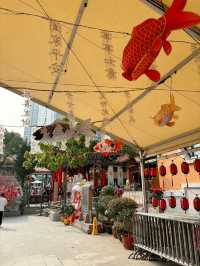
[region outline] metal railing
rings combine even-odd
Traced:
[[[166,216],[163,214],[156,214],[140,213],[138,212],[134,217],[134,226],[133,230],[135,238],[135,247],[140,248],[149,252],[155,254],[159,256],[183,265],[200,266],[200,219],[196,219],[183,217]]]

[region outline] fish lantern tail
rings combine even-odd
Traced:
[[[184,12],[183,10],[187,2],[187,0],[174,0],[171,7],[169,9],[165,15],[166,21],[166,30],[170,32],[170,31],[180,29],[188,28],[193,26],[196,24],[200,23],[200,16],[194,13],[190,12]]]

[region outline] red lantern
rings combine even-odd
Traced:
[[[177,168],[176,164],[172,162],[170,166],[170,171],[172,175],[176,175],[178,171]]]
[[[189,201],[188,200],[184,195],[181,199],[181,208],[186,212],[189,208]]]
[[[144,177],[147,178],[149,177],[150,173],[149,168],[144,168]]]
[[[171,195],[169,199],[169,205],[171,208],[175,208],[176,206],[176,198],[175,197]]]
[[[194,168],[200,175],[200,159],[196,159],[194,163]]]
[[[163,165],[161,165],[159,169],[160,174],[161,176],[165,176],[166,174],[166,167]]]
[[[195,210],[198,211],[200,211],[200,199],[197,194],[193,201],[193,205]]]
[[[183,163],[182,161],[181,168],[182,173],[186,174],[186,176],[189,172],[189,164],[188,163],[184,161]]]
[[[151,169],[150,167],[150,176],[152,177],[156,177],[157,175],[157,168],[156,167],[152,167]]]
[[[162,198],[160,201],[159,205],[161,210],[164,211],[166,208],[166,200]]]
[[[159,201],[156,197],[152,197],[152,205],[154,208],[158,207],[159,203]]]

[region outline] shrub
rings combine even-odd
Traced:
[[[106,186],[102,188],[101,195],[104,196],[114,196],[115,192],[114,188],[111,186]]]

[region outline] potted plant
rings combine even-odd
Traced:
[[[112,224],[113,224],[111,220],[110,219],[107,214],[108,204],[114,197],[115,196],[109,195],[102,195],[102,193],[99,197],[98,201],[96,205],[97,218],[103,225],[103,227],[104,231],[105,231],[112,234]]]
[[[137,203],[133,200],[128,198],[117,198],[112,200],[108,203],[108,217],[112,220],[113,220],[115,225],[117,225],[119,229],[120,228],[122,236],[122,240],[123,244],[126,249],[132,249],[133,245],[133,238],[132,234],[133,226],[133,216],[137,207]]]

